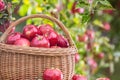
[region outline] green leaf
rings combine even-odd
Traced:
[[[25,16],[27,14],[28,8],[29,6],[23,4],[20,8],[19,11],[19,15],[21,16]]]
[[[94,24],[100,27],[103,27],[103,25],[101,21],[97,19],[93,21],[93,25]]]
[[[20,0],[12,0],[12,3],[16,3],[16,4],[20,3]]]
[[[90,20],[90,16],[88,15],[83,15],[82,18],[82,24],[86,23]]]
[[[100,0],[96,1],[96,2],[94,6],[95,9],[100,10],[109,9],[113,9],[112,5],[108,2],[110,1],[104,0]]]
[[[90,5],[86,2],[86,0],[82,1],[79,1],[79,4],[77,4],[81,7],[86,7]]]

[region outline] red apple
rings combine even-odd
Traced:
[[[14,45],[19,46],[29,47],[30,45],[30,41],[29,40],[24,38],[19,38],[21,39],[16,40],[14,44]]]
[[[98,78],[95,80],[111,80],[108,78]]]
[[[7,20],[3,22],[0,26],[0,32],[5,32],[5,30],[9,27],[10,23],[11,22]],[[13,29],[9,32],[12,33],[15,31],[15,27],[13,27]]]
[[[78,41],[83,42],[87,42],[88,40],[88,36],[85,34],[81,36],[79,34],[78,37]]]
[[[0,0],[0,11],[3,11],[5,7],[5,3],[4,2]]]
[[[95,36],[95,32],[92,30],[88,30],[84,33],[86,33],[87,36],[88,34],[89,39],[93,40]]]
[[[100,54],[99,52],[98,56],[97,54],[98,58],[103,59],[105,55],[104,54],[102,51]]]
[[[97,68],[97,66],[98,66],[96,61],[92,58],[88,58],[87,61],[88,59],[88,63],[92,71],[93,70]]]
[[[21,33],[16,32],[11,34],[7,37],[6,42],[8,44],[14,44],[15,41],[21,38]]]
[[[88,2],[90,5],[93,1],[94,0],[88,0]]]
[[[72,80],[87,80],[87,78],[85,76],[76,74],[74,76],[73,74]]]
[[[89,43],[85,44],[85,48],[88,52],[89,51],[92,49],[92,45],[89,41]]]
[[[104,22],[106,23],[103,23],[103,29],[107,31],[110,31],[111,27],[109,23],[108,22]]]
[[[69,46],[68,40],[63,36],[62,35],[58,35],[58,40],[57,45],[61,47],[64,47],[65,48]]]
[[[109,14],[113,14],[114,11],[111,9],[106,9],[108,10],[103,10],[103,13]]]
[[[57,4],[56,7],[55,11],[56,10],[58,12],[60,12],[63,8],[64,4],[60,3],[62,4]]]
[[[43,76],[43,80],[63,80],[63,76],[62,72],[58,69],[48,69],[44,71]]]
[[[58,34],[56,32],[52,31],[51,31],[47,33],[46,32],[45,36],[49,41],[50,42],[50,46],[56,46],[58,41]]]
[[[77,52],[75,55],[75,62],[78,63],[80,59],[80,56]]]
[[[45,24],[38,26],[38,33],[39,35],[43,35],[50,32],[50,31],[54,31],[55,30],[51,27],[52,26],[48,24]]]
[[[36,33],[37,35],[38,30],[36,26],[34,25],[26,25],[23,30],[23,33],[24,37],[30,40],[34,39],[32,38],[35,37]]]
[[[40,47],[49,48],[50,46],[49,40],[43,36],[40,36],[38,35],[32,39],[31,43],[31,47]]]
[[[76,14],[77,13],[82,13],[80,14],[84,13],[84,8],[79,8],[75,9]]]
[[[5,21],[1,24],[0,29],[1,32],[5,32],[5,30],[9,27],[10,23],[7,19],[6,21]]]
[[[71,12],[72,14],[79,13],[84,13],[84,8],[76,8],[77,2],[78,1],[75,1],[72,6]]]

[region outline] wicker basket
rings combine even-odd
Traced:
[[[3,34],[0,39],[0,78],[1,78],[0,80],[33,80],[42,79],[42,75],[44,70],[48,68],[57,68],[61,70],[63,72],[64,78],[63,80],[71,80],[71,78],[74,72],[75,63],[74,58],[74,54],[76,53],[76,49],[72,40],[67,29],[65,27],[60,21],[53,17],[48,16],[43,14],[37,14],[29,16],[28,16],[21,18],[18,20],[12,23],[9,27]],[[13,27],[16,26],[26,20],[32,18],[42,18],[50,20],[55,23],[62,29],[65,34],[65,35],[69,42],[70,46],[71,47],[65,48],[41,48],[27,47],[23,47],[11,45],[4,44],[6,38]]]

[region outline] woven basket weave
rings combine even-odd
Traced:
[[[74,72],[75,63],[74,58],[74,54],[76,53],[76,49],[70,35],[69,34],[68,30],[66,28],[60,21],[53,17],[48,16],[43,14],[36,14],[28,16],[19,19],[11,24],[7,30],[6,30],[0,38],[0,80],[33,80],[42,79],[42,75],[44,70],[48,68],[57,68],[61,70],[64,76],[64,79],[62,80],[71,80],[71,78]],[[42,18],[50,20],[55,23],[62,29],[65,34],[65,35],[69,42],[70,46],[67,48],[43,48],[27,47],[23,47],[11,45],[5,44],[5,40],[11,30],[14,26],[16,26],[26,20],[32,18]]]

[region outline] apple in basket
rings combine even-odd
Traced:
[[[65,48],[69,46],[68,40],[63,36],[62,35],[58,35],[58,40],[57,45],[61,47],[64,47]]]
[[[85,76],[76,74],[74,76],[73,74],[72,80],[87,80],[87,78]]]
[[[51,31],[47,33],[46,32],[45,36],[49,41],[50,42],[50,46],[54,46],[57,45],[58,39],[58,35],[55,31]]]
[[[34,39],[32,38],[35,37],[36,33],[37,35],[38,30],[36,26],[34,25],[26,25],[23,30],[23,36],[28,39],[30,40]]]
[[[9,44],[17,45],[22,46],[38,47],[41,48],[39,47],[48,48],[58,48],[58,47],[61,48],[65,48],[69,46],[68,40],[63,36],[58,34],[58,33],[54,31],[54,29],[50,26],[52,25],[47,24],[43,24],[38,26],[32,25],[28,25],[24,26],[23,31],[23,33],[15,32],[9,35],[6,40],[6,43]],[[57,47],[55,47],[56,45]]]
[[[32,39],[31,43],[31,47],[40,47],[49,48],[50,46],[49,40],[45,37],[43,36],[38,35]]]
[[[30,45],[30,41],[24,38],[21,38],[17,40],[14,42],[14,45],[19,46],[29,47]]]
[[[58,69],[46,69],[43,74],[43,80],[63,80],[63,76],[62,72]]]
[[[8,44],[14,44],[15,41],[21,38],[21,33],[17,32],[15,32],[11,34],[7,37],[6,42]]]
[[[38,26],[38,33],[39,35],[43,35],[51,31],[55,31],[54,30],[51,26],[52,25],[47,24],[43,24],[43,25]]]

